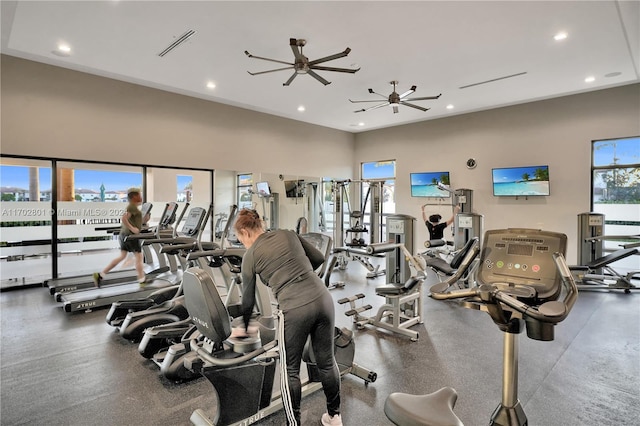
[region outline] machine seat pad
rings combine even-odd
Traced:
[[[457,269],[452,268],[448,262],[441,258],[437,257],[435,258],[426,258],[426,265],[436,270],[449,276],[453,275]]]
[[[385,296],[392,295],[401,295],[405,294],[410,293],[420,286],[423,280],[422,278],[415,277],[411,277],[403,284],[397,284],[393,283],[377,287],[375,291],[377,295]]]
[[[396,425],[401,426],[463,426],[463,424],[453,411],[457,398],[457,393],[452,387],[445,387],[435,392],[425,395],[415,395],[400,393],[393,393],[388,396],[385,402],[384,411],[388,419]]]
[[[594,261],[587,263],[586,267],[587,266],[591,268],[600,268],[614,262],[635,254],[638,253],[638,249],[633,248],[629,248],[616,251],[608,255],[594,260]]]

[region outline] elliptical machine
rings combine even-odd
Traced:
[[[219,295],[211,285],[211,278],[203,271],[197,268],[190,268],[185,274],[183,282],[187,308],[194,323],[204,337],[202,342],[194,342],[193,346],[202,362],[194,365],[195,369],[203,375],[212,383],[218,395],[218,411],[212,420],[201,409],[195,410],[190,419],[194,425],[216,425],[220,426],[250,424],[279,410],[284,406],[281,395],[272,397],[276,366],[276,361],[279,355],[278,343],[275,339],[265,345],[259,336],[251,338],[231,338],[231,323],[228,312]],[[376,380],[378,374],[353,363],[355,345],[348,330],[343,329],[336,332],[336,361],[341,375],[353,374],[363,379],[367,384]],[[314,368],[312,355],[308,352],[305,358],[309,371],[309,380],[302,388],[302,397],[322,387],[316,380],[318,375]]]

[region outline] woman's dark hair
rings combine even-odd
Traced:
[[[438,223],[442,217],[442,216],[438,214],[434,214],[434,215],[429,216],[429,221],[433,223]]]
[[[262,229],[263,225],[262,221],[259,215],[256,210],[244,208],[238,214],[236,221],[234,225],[236,232],[242,229],[251,230],[255,230]]]

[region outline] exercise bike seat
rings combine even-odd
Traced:
[[[396,392],[389,395],[385,402],[384,411],[388,419],[397,426],[463,426],[463,424],[453,411],[457,398],[457,393],[452,387],[444,387],[439,390],[429,394],[423,395],[414,395]]]
[[[412,276],[403,284],[399,283],[395,284],[395,283],[380,286],[375,289],[376,294],[381,296],[394,295],[403,295],[411,292],[418,286],[423,282],[423,278]]]

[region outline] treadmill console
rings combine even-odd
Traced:
[[[143,203],[141,207],[141,211],[143,219],[148,213],[149,215],[151,211],[153,206],[151,203]]]
[[[176,214],[178,206],[177,202],[169,202],[165,207],[165,209],[159,223],[161,227],[166,227],[172,224],[176,219]]]
[[[201,207],[193,207],[188,213],[185,223],[182,229],[182,233],[186,236],[190,236],[194,237],[197,236],[206,215],[206,210]]]
[[[557,298],[562,287],[561,282],[561,276],[557,273],[557,269],[552,255],[557,252],[565,255],[566,251],[567,238],[565,234],[531,229],[508,229],[504,230],[490,230],[485,233],[478,275],[478,282],[503,287],[517,297],[534,297],[545,300]],[[507,289],[513,288],[512,292]]]

